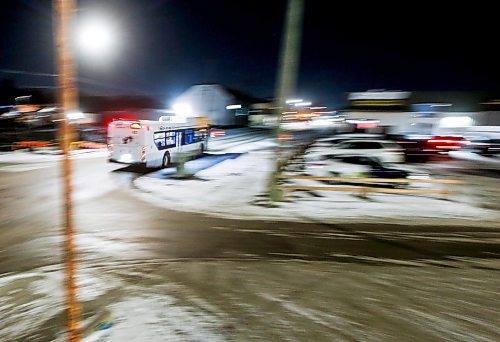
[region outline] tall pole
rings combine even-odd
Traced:
[[[74,0],[54,0],[54,14],[56,23],[55,32],[55,37],[58,79],[58,97],[60,113],[60,146],[63,153],[62,168],[64,208],[63,212],[64,238],[64,246],[65,288],[65,295],[67,319],[67,341],[74,342],[80,341],[81,327],[81,310],[77,299],[76,286],[76,255],[74,237],[73,208],[72,209],[71,160],[69,154],[69,149],[71,141],[71,128],[67,118],[67,113],[77,110],[77,93],[75,79],[75,73],[71,48],[71,30],[75,5]]]
[[[269,192],[270,200],[273,202],[282,200],[282,191],[278,188],[277,183],[282,168],[281,147],[280,137],[281,131],[282,113],[286,106],[286,101],[289,96],[293,95],[296,87],[300,53],[302,25],[304,5],[303,0],[289,0],[283,32],[276,89],[276,113],[277,125],[276,129],[277,149],[276,163],[275,170],[271,176],[269,183]]]

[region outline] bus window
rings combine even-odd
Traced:
[[[171,132],[167,132],[165,133],[166,137],[166,142],[167,148],[174,147],[176,146],[176,132],[172,131]]]
[[[191,129],[186,129],[185,132],[184,141],[184,145],[191,144],[196,142],[195,140],[194,131]]]
[[[176,145],[176,136],[175,131],[171,131],[173,132],[155,132],[154,135],[154,142],[158,149],[160,150],[175,147]]]

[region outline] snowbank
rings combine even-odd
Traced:
[[[100,341],[163,341],[167,340],[204,341],[221,341],[225,338],[220,332],[223,324],[217,316],[199,306],[182,303],[169,292],[175,293],[175,284],[163,285],[155,283],[152,287],[138,285],[127,277],[139,276],[147,282],[146,275],[129,272],[125,275],[118,273],[103,272],[99,269],[81,268],[78,274],[78,300],[85,306],[87,319],[83,322],[85,342]],[[2,327],[0,331],[0,341],[24,340],[44,340],[65,341],[63,313],[64,309],[63,272],[53,267],[44,267],[25,274],[4,275],[0,280],[0,313],[2,317]],[[203,305],[204,300],[197,298],[189,298],[196,299]]]
[[[476,153],[464,151],[449,151],[449,156],[458,160],[463,160],[471,163],[471,165],[480,166],[485,166],[497,169],[500,169],[500,157],[498,156],[487,157],[480,155]]]
[[[250,142],[244,141],[219,141],[209,142],[208,150],[212,153],[242,153],[259,150],[272,148],[276,146],[275,140],[270,138],[263,139],[262,137],[257,136],[250,139]]]
[[[421,223],[428,219],[438,224],[451,224],[450,220],[460,220],[473,221],[475,225],[481,221],[490,225],[498,220],[499,212],[475,207],[469,198],[463,195],[447,198],[411,195],[371,194],[365,199],[350,193],[329,191],[301,192],[288,193],[289,202],[280,203],[276,208],[267,207],[265,196],[269,175],[273,167],[273,155],[269,152],[247,153],[235,159],[227,160],[197,173],[195,178],[186,180],[161,179],[145,176],[136,179],[133,184],[143,192],[136,194],[141,198],[157,206],[175,210],[204,213],[221,217],[244,219],[294,220],[299,221],[319,220],[330,222],[359,220],[366,221],[371,219],[380,222],[399,220]],[[307,180],[296,180],[293,185],[325,185]],[[458,198],[464,202],[457,202]]]

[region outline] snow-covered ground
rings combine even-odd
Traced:
[[[57,161],[63,158],[59,151],[37,151],[33,152],[19,151],[13,152],[0,152],[0,163],[17,163],[15,164],[24,163],[40,163]],[[92,149],[87,150],[77,150],[71,151],[72,158],[90,158],[106,156],[108,152],[106,149]]]
[[[0,172],[23,172],[41,169],[52,166],[56,162],[60,161],[62,158],[58,151],[46,151],[44,152],[40,151],[36,152],[17,151],[13,152],[0,152]],[[76,150],[71,152],[71,158],[74,159],[95,158],[104,157],[108,155],[107,149],[96,149],[94,150]]]
[[[268,130],[252,130],[244,128],[239,129],[231,129],[225,130],[226,135],[221,137],[209,138],[208,149],[210,153],[241,153],[275,147],[275,139],[271,138],[272,131]]]
[[[467,166],[478,167],[482,167],[500,170],[500,155],[493,156],[489,157],[483,156],[479,154],[467,151],[451,151],[448,155],[457,160],[463,161],[467,163]]]
[[[477,224],[496,225],[500,217],[500,212],[493,210],[482,209],[475,206],[473,200],[457,189],[459,193],[445,197],[431,196],[380,194],[369,194],[367,198],[362,198],[351,193],[334,191],[292,192],[286,193],[289,201],[280,203],[278,207],[268,208],[265,194],[270,173],[273,168],[274,155],[267,151],[246,153],[235,159],[228,159],[212,167],[196,173],[194,178],[185,180],[167,178],[163,179],[146,175],[135,180],[134,184],[142,192],[136,194],[141,198],[155,205],[170,209],[204,213],[217,216],[242,219],[263,219],[296,220],[300,221],[319,220],[326,222],[351,221],[406,221],[410,220],[416,224],[431,220],[433,224],[450,224],[455,220],[471,222]],[[288,184],[301,185],[325,186],[325,184],[309,180],[295,180]]]
[[[125,248],[130,254],[145,253],[138,244],[103,241],[93,232],[77,236],[80,255],[100,253],[108,254],[110,258],[82,258],[78,275],[78,295],[83,308],[86,342],[151,341],[372,341],[499,341],[500,337],[497,323],[500,319],[500,299],[496,274],[500,268],[497,258],[478,259],[459,257],[425,259],[381,258],[363,254],[344,254],[333,248],[327,255],[344,262],[302,260],[299,253],[286,255],[270,248],[266,256],[247,254],[242,258],[206,261],[158,260],[113,262],[113,249]],[[228,153],[233,147],[243,151],[254,150],[234,159],[217,156],[221,162],[210,168],[200,167],[194,178],[187,180],[168,179],[168,173],[157,173],[139,178],[134,183],[144,191],[136,191],[137,195],[158,206],[230,217],[334,221],[403,221],[417,224],[429,219],[434,223],[450,224],[455,220],[493,225],[499,221],[498,212],[476,208],[468,193],[452,196],[445,200],[433,197],[371,194],[365,199],[343,192],[290,193],[291,202],[281,203],[277,209],[263,206],[267,180],[273,167],[273,155],[258,145],[266,136],[250,142],[240,135],[220,143],[219,153]],[[3,274],[0,280],[0,341],[64,341],[63,275],[59,265],[34,269],[24,273]],[[102,185],[117,186],[107,173],[102,173],[102,178],[88,180]],[[240,229],[229,224],[206,229]],[[252,231],[240,232],[242,240],[252,238]],[[450,239],[451,244],[467,237],[454,235]],[[77,184],[76,189],[86,189],[86,183]],[[494,236],[485,243],[497,243]]]
[[[126,277],[119,272],[109,273],[99,269],[88,269],[84,268],[79,271],[78,286],[78,297],[83,306],[85,312],[83,325],[85,342],[98,341],[160,341],[181,339],[191,341],[222,341],[220,330],[222,323],[218,318],[203,309],[203,300],[198,298],[197,305],[183,305],[172,295],[177,290],[175,284],[162,284],[157,281],[158,276],[126,272]],[[28,273],[6,275],[0,279],[0,310],[1,318],[0,340],[5,341],[36,339],[46,341],[65,341],[63,313],[64,308],[63,273],[55,267],[44,267]],[[139,275],[143,281],[140,286],[130,279]],[[152,282],[156,283],[150,287],[143,285]]]
[[[497,324],[500,318],[500,299],[497,280],[493,275],[499,268],[498,260],[484,259],[441,262],[433,261],[431,266],[424,260],[360,260],[347,264],[332,262],[282,261],[256,260],[252,261],[148,263],[134,265],[106,266],[80,270],[78,294],[83,307],[87,337],[83,342],[204,341],[499,341],[500,335]],[[56,269],[45,267],[23,274],[10,274],[0,279],[0,341],[64,341],[63,290],[63,274]]]

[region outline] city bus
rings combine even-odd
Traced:
[[[139,164],[149,168],[167,167],[176,162],[179,153],[186,152],[195,155],[201,155],[207,146],[208,132],[208,124],[201,118],[188,118],[186,122],[173,122],[173,117],[167,116],[161,116],[159,121],[143,120],[128,120],[120,119],[110,122],[108,126],[107,140],[109,155],[109,161],[127,164]]]

